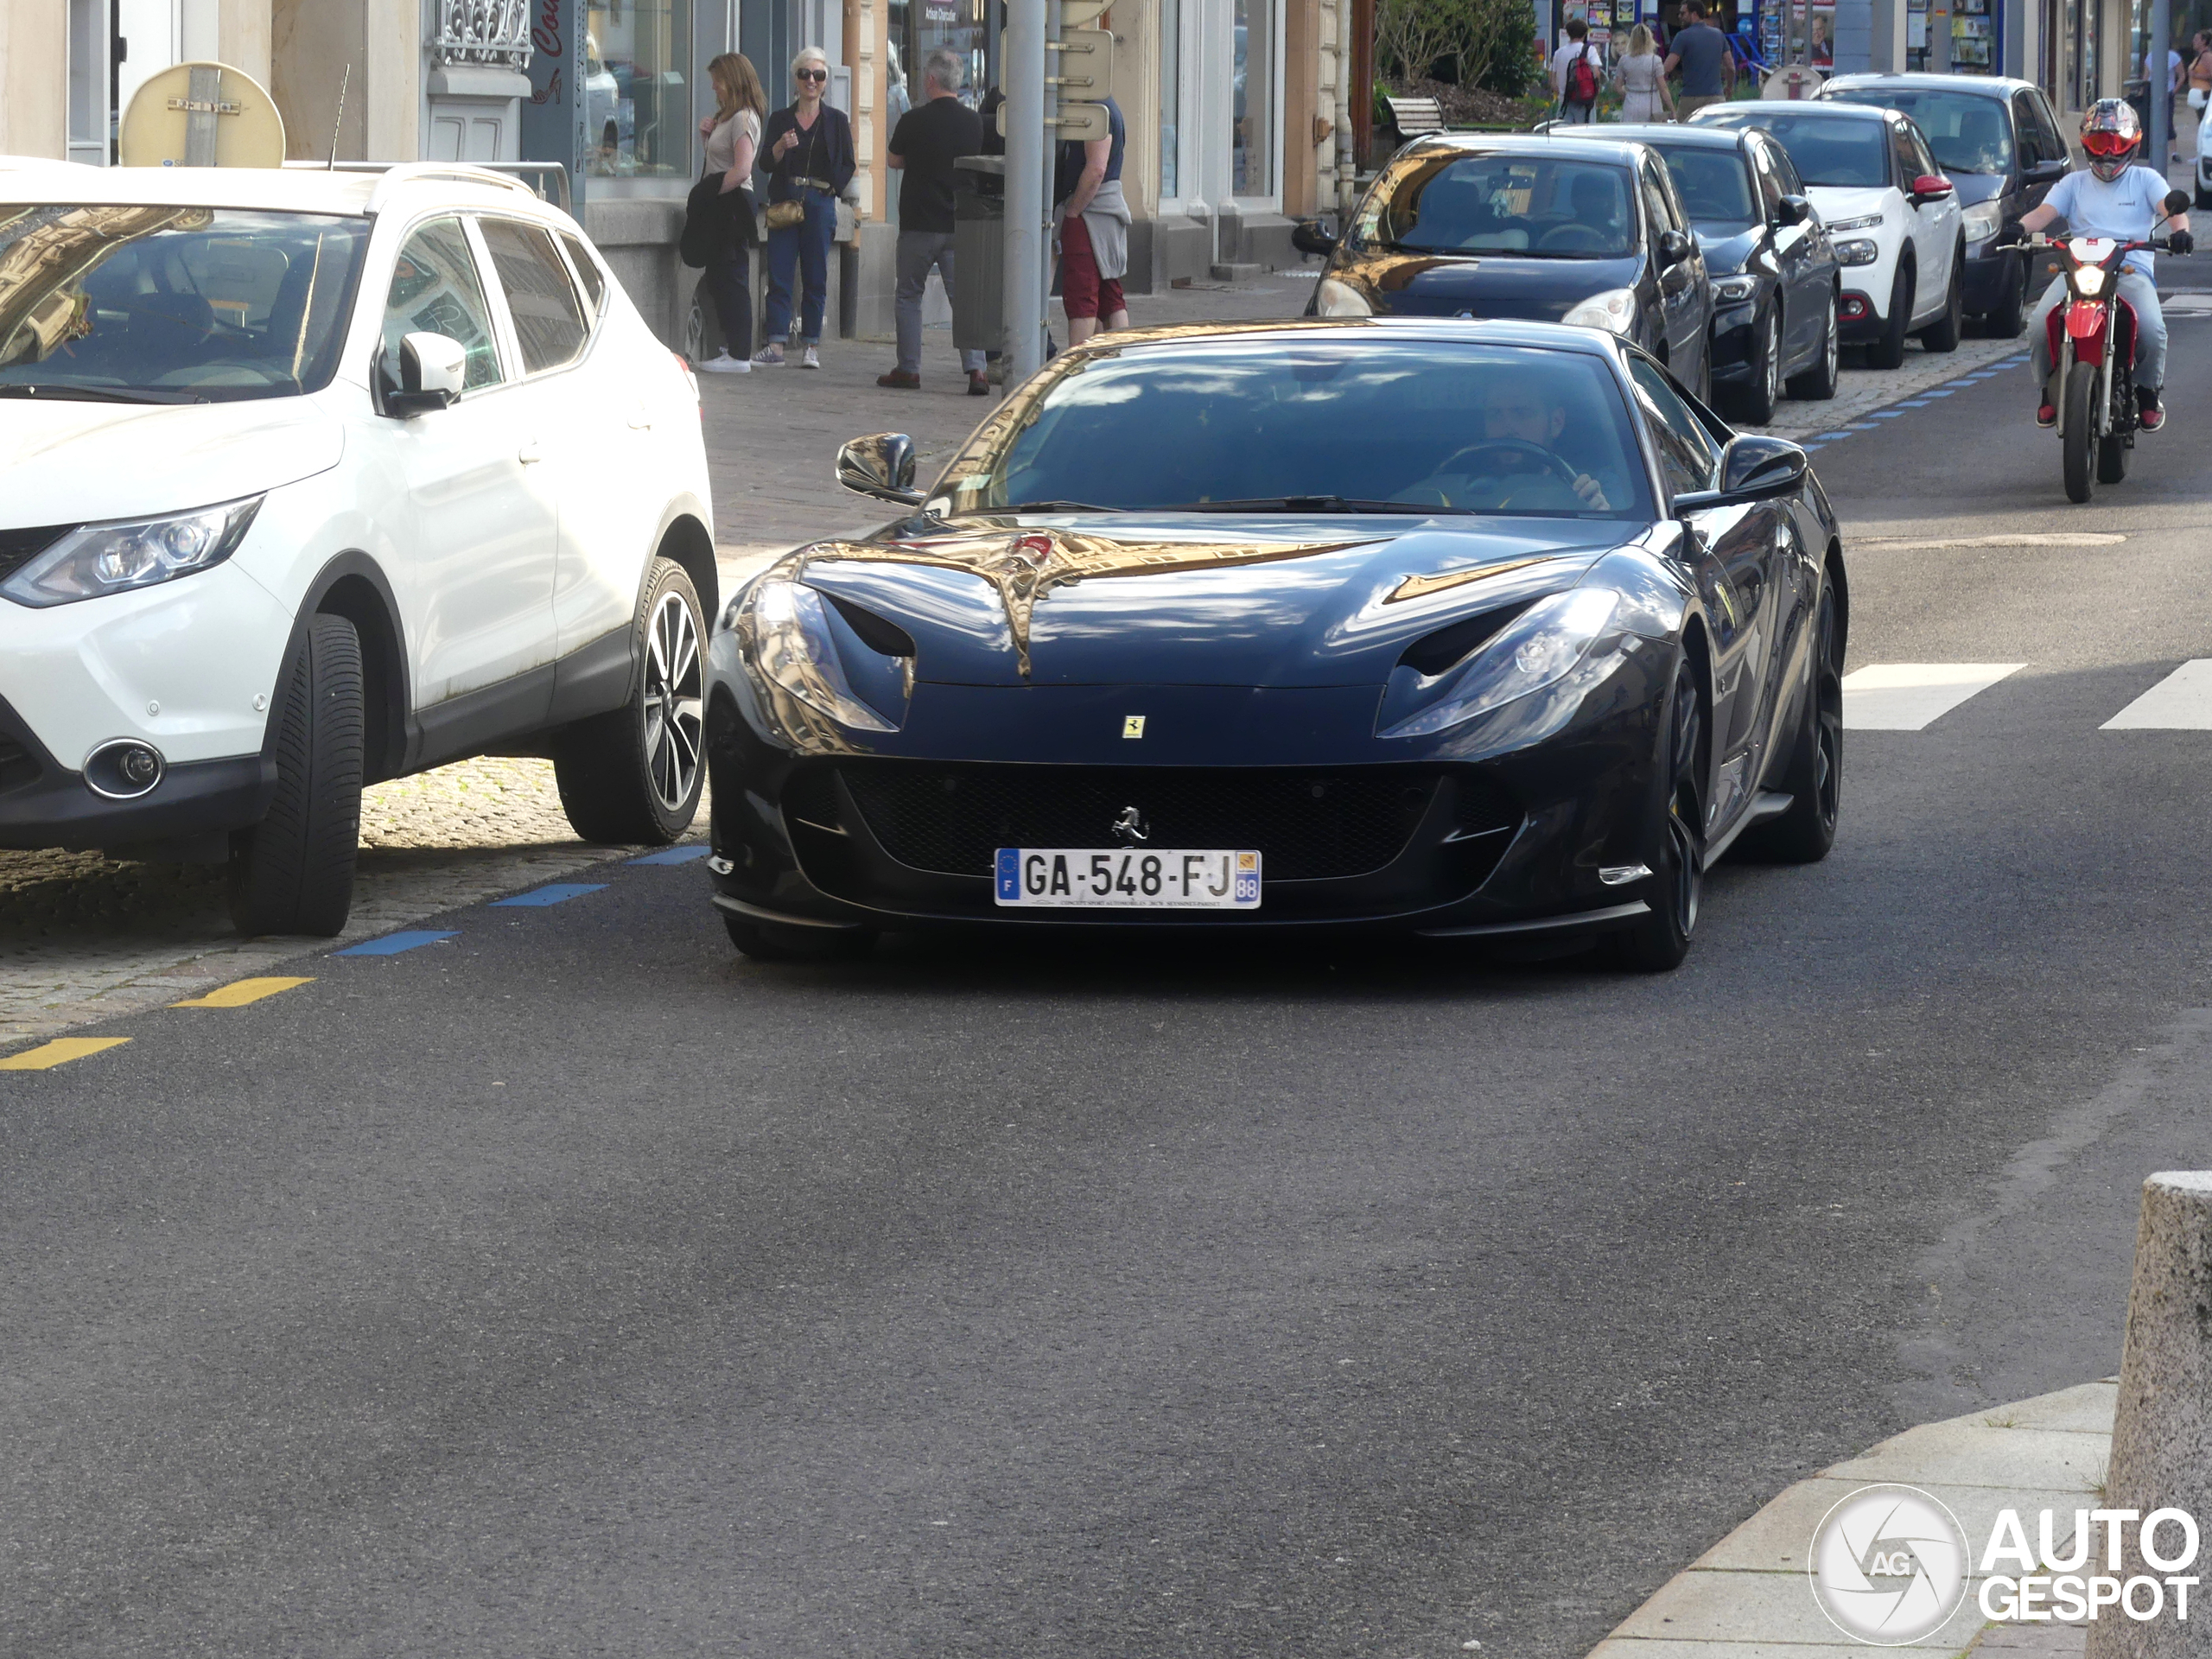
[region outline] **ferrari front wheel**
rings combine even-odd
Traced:
[[[1696,675],[1687,655],[1678,666],[1669,708],[1668,792],[1650,878],[1646,884],[1648,914],[1615,938],[1615,953],[1621,965],[1644,972],[1667,971],[1679,966],[1688,952],[1700,905],[1704,862],[1705,715]]]

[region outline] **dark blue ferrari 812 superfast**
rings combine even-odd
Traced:
[[[715,901],[738,947],[759,957],[838,955],[885,931],[952,925],[1385,930],[1548,950],[1592,943],[1633,967],[1672,968],[1691,944],[1705,868],[1732,846],[1784,861],[1820,860],[1836,832],[1847,593],[1837,523],[1801,448],[1726,427],[1633,344],[1599,330],[1529,323],[1373,318],[1109,333],[1062,354],[1004,401],[926,492],[913,487],[914,446],[899,434],[855,440],[838,458],[843,482],[906,510],[871,534],[798,547],[736,593],[710,637],[707,719]]]

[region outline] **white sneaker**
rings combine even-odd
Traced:
[[[810,345],[804,347],[800,363],[801,368],[818,370],[822,366],[820,362],[816,346]]]
[[[780,344],[772,343],[762,347],[752,359],[754,364],[760,366],[782,366],[785,361],[783,349]]]
[[[698,363],[696,367],[698,372],[718,373],[750,373],[753,365],[750,361],[732,357],[726,349],[715,358]]]

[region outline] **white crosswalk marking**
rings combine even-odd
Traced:
[[[2212,729],[2212,660],[2195,659],[2183,664],[2105,723],[2101,729]]]
[[[2025,665],[2016,664],[1875,664],[1855,671],[1842,680],[1846,729],[1916,731]]]

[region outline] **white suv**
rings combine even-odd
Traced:
[[[625,844],[673,841],[693,819],[701,787],[699,640],[717,595],[696,382],[651,333],[571,219],[496,171],[413,163],[376,175],[309,170],[0,168],[0,847],[101,848],[124,857],[227,861],[233,918],[244,932],[336,933],[349,911],[362,785],[486,751],[552,757],[569,819],[586,840]]]
[[[1916,124],[1897,111],[1860,105],[1761,100],[1707,106],[1691,118],[1696,124],[1763,127],[1783,145],[1834,245],[1843,279],[1838,309],[1840,342],[1867,345],[1870,366],[1893,369],[1901,363],[1907,334],[1916,334],[1929,352],[1955,351],[1961,335],[1965,239],[1963,216],[1952,181],[1942,174]]]

